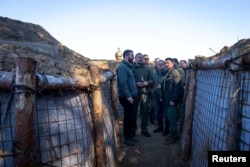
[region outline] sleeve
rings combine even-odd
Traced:
[[[164,81],[165,77],[162,77],[160,82],[159,85],[159,95],[161,99],[163,99],[163,95],[165,92],[164,88],[165,88],[164,84],[165,82]]]
[[[148,79],[147,83],[148,81],[148,86],[151,87],[153,87],[153,71],[149,70],[148,71],[149,75]]]
[[[124,68],[119,68],[117,71],[117,73],[120,75],[117,75],[117,79],[119,82],[119,89],[121,93],[122,94],[127,98],[131,97],[129,90],[128,83],[128,75],[127,70],[123,67]]]
[[[179,72],[177,71],[176,70],[173,74],[173,90],[171,98],[171,102],[172,101],[176,104],[178,102],[180,91],[181,93],[181,76]]]

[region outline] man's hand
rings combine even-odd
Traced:
[[[126,99],[131,103],[132,105],[134,101],[135,100],[131,97],[130,97]]]
[[[144,86],[144,82],[138,82],[136,83],[137,87],[143,87]]]
[[[176,104],[172,101],[170,101],[170,106],[174,106]]]
[[[146,81],[142,81],[144,82],[138,82],[136,83],[137,87],[143,87],[148,85],[148,82]]]
[[[146,81],[144,81],[143,84],[144,86],[148,86],[148,82]]]

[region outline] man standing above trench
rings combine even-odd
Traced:
[[[119,65],[116,72],[117,74],[117,84],[118,94],[119,100],[124,109],[123,128],[124,132],[125,144],[128,145],[134,145],[137,140],[135,140],[132,136],[132,130],[136,125],[137,111],[135,103],[135,100],[137,96],[138,91],[132,70],[132,66],[134,58],[134,55],[132,50],[125,50],[123,53],[123,59],[121,63]]]

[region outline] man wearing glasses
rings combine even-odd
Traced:
[[[163,125],[163,103],[164,102],[160,101],[161,81],[163,76],[164,77],[166,74],[166,70],[165,61],[163,60],[159,60],[156,64],[156,68],[153,73],[153,98],[154,108],[157,119],[158,127],[152,131],[155,133],[162,133],[163,136],[167,135],[169,132],[169,126],[168,119],[165,118],[165,125]]]
[[[156,117],[153,105],[154,101],[153,103],[152,93],[148,96],[151,96],[148,98],[150,98],[148,106],[148,115],[150,123],[155,124],[156,124],[155,121],[155,117]],[[146,54],[144,54],[142,58],[142,60],[145,66],[149,68],[151,73],[151,77],[153,74],[155,69],[154,65],[149,63],[149,56]],[[150,91],[152,92],[152,90],[150,87],[149,90]]]

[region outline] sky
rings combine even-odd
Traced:
[[[202,55],[208,57],[218,53],[225,46],[231,46],[241,39],[250,38],[250,29],[250,12],[249,8],[250,4],[250,0],[1,0],[1,5],[0,16],[35,24],[40,25],[62,44],[86,57],[93,59],[106,59],[110,60],[115,59],[115,53],[119,47],[122,51],[129,49],[133,50],[135,54],[139,52],[144,54],[148,54],[151,60],[157,57],[164,59],[169,57],[187,60],[194,59],[196,55]]]

